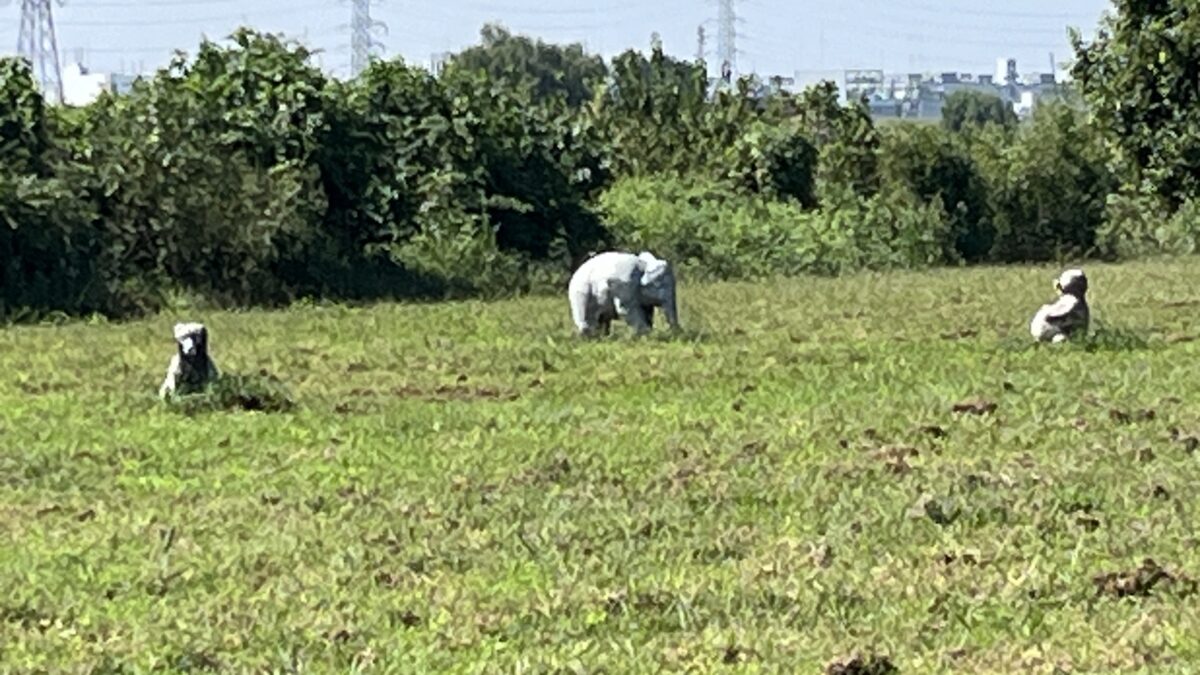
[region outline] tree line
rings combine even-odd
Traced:
[[[651,249],[693,278],[752,278],[783,274],[836,274],[865,269],[1194,252],[1200,225],[1200,23],[1187,0],[1145,3],[1121,0],[1094,42],[1076,36],[1073,91],[1021,122],[994,99],[975,93],[951,96],[941,125],[874,122],[861,101],[842,103],[832,82],[797,93],[765,93],[748,78],[714,93],[703,64],[631,50],[607,63],[576,45],[551,45],[487,25],[478,44],[454,56],[439,75],[395,60],[374,62],[358,77],[344,82],[324,76],[303,46],[243,28],[222,43],[206,42],[120,95],[105,94],[84,108],[47,106],[24,60],[0,59],[0,317],[10,321],[56,312],[127,317],[159,310],[183,296],[221,306],[276,305],[307,297],[345,300],[499,294],[561,286],[578,261],[601,248]]]

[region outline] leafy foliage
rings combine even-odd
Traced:
[[[92,228],[94,214],[87,201],[81,198],[81,185],[58,175],[63,161],[62,152],[52,140],[53,121],[41,96],[37,91],[27,61],[0,58],[0,319],[60,310],[83,313],[103,309],[100,295],[92,284],[95,263],[93,256],[99,244],[97,234]]]
[[[489,82],[504,82],[507,89],[522,89],[532,87],[535,98],[540,100],[564,95],[569,106],[578,107],[592,100],[596,88],[603,83],[607,70],[604,60],[597,56],[587,54],[579,44],[555,45],[513,34],[501,25],[489,24],[482,27],[480,44],[467,48],[453,56],[450,67],[457,70],[476,71],[485,73]]]
[[[1077,31],[1071,35],[1077,57],[1072,71],[1081,93],[1116,154],[1123,170],[1130,172],[1125,181],[1133,191],[1153,193],[1174,209],[1188,199],[1200,197],[1200,10],[1192,0],[1115,0],[1094,41],[1086,43]]]
[[[315,132],[325,126],[323,104],[324,77],[306,64],[307,52],[272,38],[241,31],[233,37],[234,45],[227,48],[205,41],[194,63],[180,57],[151,80],[139,82],[127,97],[106,96],[88,109],[78,126],[77,179],[87,185],[99,211],[105,247],[98,261],[105,284],[115,288],[130,280],[139,280],[139,295],[120,300],[147,310],[161,305],[163,292],[174,288],[233,303],[273,301],[289,297],[279,270],[291,260],[301,260],[319,234],[319,219],[326,206],[314,157],[318,144]]]
[[[1104,220],[1107,196],[1116,188],[1116,182],[1106,163],[1106,158],[1094,132],[1086,123],[1084,114],[1062,102],[1039,106],[1030,124],[1022,127],[1010,142],[1006,134],[995,128],[984,131],[974,144],[978,165],[988,185],[995,226],[995,241],[991,256],[1005,262],[1051,260],[1062,257],[1096,254],[1096,235]]]
[[[945,210],[955,236],[954,249],[965,261],[974,262],[988,259],[992,251],[995,235],[988,187],[971,152],[971,148],[964,140],[936,127],[920,125],[892,125],[881,130],[880,157],[880,172],[885,183],[910,192],[928,204],[937,199]]]
[[[902,193],[864,198],[832,208],[806,211],[799,204],[732,192],[720,183],[662,176],[624,178],[601,197],[601,204],[617,245],[633,250],[650,249],[691,269],[694,275],[721,278],[758,278],[783,274],[835,274],[864,269],[923,267],[944,262],[951,247],[950,230],[939,205],[924,205]]]
[[[46,113],[46,104],[34,85],[32,72],[27,61],[11,58],[0,59],[0,165],[5,171],[17,174],[43,175],[48,168],[46,158],[51,146]]]
[[[610,83],[600,94],[591,111],[601,123],[604,134],[611,146],[612,166],[618,175],[651,174],[661,172],[685,173],[694,169],[699,156],[705,151],[707,143],[713,140],[705,137],[706,118],[709,111],[707,74],[704,65],[677,60],[656,49],[649,58],[633,49],[614,58],[611,66]],[[734,105],[737,100],[727,96],[719,100],[725,102],[722,113],[732,125],[747,118],[745,107]]]
[[[1173,214],[1160,198],[1153,195],[1118,193],[1110,196],[1107,205],[1106,221],[1097,234],[1098,243],[1103,253],[1120,258],[1133,258],[1165,253],[1187,255],[1200,253],[1200,199],[1185,201]]]
[[[810,208],[816,205],[815,180],[818,157],[817,149],[809,138],[792,119],[771,123],[756,119],[746,132],[739,136],[725,154],[726,178],[743,189],[781,199],[796,200],[802,207]]]
[[[106,95],[82,109],[46,108],[23,62],[0,60],[0,249],[3,256],[0,316],[11,319],[55,311],[132,316],[186,300],[220,306],[275,305],[306,297],[344,299],[501,295],[560,285],[588,253],[613,246],[641,246],[690,261],[694,273],[723,278],[942,264],[1047,260],[1066,255],[1119,256],[1194,249],[1194,216],[1189,205],[1192,81],[1185,67],[1190,11],[1168,2],[1149,7],[1130,4],[1080,61],[1085,95],[1101,125],[1070,105],[1046,104],[1024,125],[998,100],[969,92],[949,97],[943,129],[900,123],[877,129],[863,101],[840,102],[835,84],[824,82],[797,94],[775,91],[750,77],[714,89],[703,64],[674,59],[656,45],[648,54],[630,50],[607,64],[578,45],[551,45],[490,25],[437,76],[399,61],[376,61],[357,78],[345,82],[325,78],[303,46],[241,28],[221,44],[204,41],[193,58],[184,54],[122,96]],[[1159,65],[1125,73],[1125,82],[1150,103],[1134,105],[1095,78],[1143,52],[1147,44],[1158,45]],[[1136,17],[1179,33],[1140,38]],[[1150,106],[1154,114],[1113,112]]]
[[[1009,130],[1014,129],[1018,123],[1018,118],[1012,107],[996,95],[970,90],[961,90],[949,94],[944,101],[942,111],[942,127],[949,131],[958,132],[973,129],[977,129],[993,124]]]
[[[797,103],[797,115],[802,126],[811,137],[819,153],[816,175],[816,189],[818,198],[822,204],[831,205],[848,198],[869,197],[877,193],[879,186],[878,156],[879,136],[864,102],[855,100],[845,107],[838,103],[836,86],[832,82],[826,81],[805,90]]]

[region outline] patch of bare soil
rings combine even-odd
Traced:
[[[898,669],[887,656],[875,655],[863,655],[855,653],[849,656],[836,659],[827,664],[825,670],[826,675],[889,675],[898,672]]]
[[[951,340],[966,339],[974,337],[980,334],[978,330],[967,328],[962,329],[941,334],[941,338],[945,340]]]
[[[1144,409],[1130,413],[1113,407],[1109,412],[1109,417],[1114,423],[1121,424],[1129,424],[1135,422],[1153,421],[1157,416],[1156,410],[1150,409]]]
[[[998,407],[995,402],[980,398],[974,398],[955,403],[952,407],[952,412],[959,414],[986,415],[994,413]]]
[[[1185,452],[1193,455],[1200,446],[1200,439],[1193,435],[1186,434],[1177,427],[1172,427],[1169,432],[1171,441],[1181,444]]]
[[[914,470],[908,460],[918,457],[920,453],[915,447],[895,445],[897,446],[887,446],[875,451],[871,456],[884,463],[889,472],[898,475],[906,475]]]
[[[1129,597],[1149,597],[1157,588],[1167,587],[1174,591],[1186,596],[1194,595],[1198,582],[1182,574],[1173,574],[1150,558],[1146,558],[1138,568],[1129,571],[1104,573],[1095,576],[1092,580],[1098,595],[1120,598]]]
[[[400,398],[418,398],[430,401],[466,401],[489,400],[511,401],[521,398],[521,393],[514,391],[506,391],[498,388],[486,386],[468,386],[461,380],[452,385],[441,385],[431,390],[425,389],[412,385],[405,385],[391,389],[391,395]]]
[[[919,428],[919,432],[936,439],[942,439],[947,437],[948,435],[947,431],[942,427],[937,425],[927,425]]]

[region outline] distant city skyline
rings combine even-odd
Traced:
[[[1066,27],[1075,26],[1092,35],[1109,0],[1057,0],[1053,10],[1042,0],[1009,0],[1003,8],[981,7],[978,0],[843,0],[835,5],[769,0],[738,1],[738,71],[766,76],[870,67],[891,72],[993,72],[997,58],[1016,58],[1021,72],[1049,72],[1051,53],[1060,65],[1072,58]],[[710,70],[716,72],[717,0],[659,0],[653,3],[630,0],[559,0],[554,4],[525,0],[450,0],[416,3],[399,0],[381,0],[372,5],[372,17],[387,24],[388,32],[378,37],[387,48],[380,54],[427,66],[435,54],[458,51],[478,42],[480,29],[487,22],[501,23],[512,31],[552,42],[579,42],[607,59],[629,48],[647,50],[653,32],[658,32],[669,55],[691,59],[697,52],[697,26],[706,26]],[[79,59],[92,70],[132,73],[164,67],[175,48],[194,54],[202,36],[219,41],[240,25],[283,34],[321,52],[315,61],[329,72],[342,77],[349,75],[351,3],[347,0],[69,0],[54,9],[64,63]],[[20,0],[0,1],[0,55],[16,53]]]

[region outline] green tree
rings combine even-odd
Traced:
[[[649,58],[635,50],[628,50],[614,59],[611,66],[611,83],[604,89],[591,109],[609,141],[613,167],[616,175],[649,174],[665,171],[684,173],[697,170],[696,156],[712,149],[704,133],[708,90],[707,74],[703,65],[674,59],[655,48]]]
[[[1039,105],[1030,124],[1022,126],[1014,137],[995,127],[986,130],[972,143],[973,154],[987,184],[996,233],[991,257],[1002,262],[1053,260],[1060,255],[1088,255],[1096,252],[1097,232],[1104,221],[1107,197],[1116,187],[1116,181],[1107,164],[1107,156],[1085,114],[1064,103]]]
[[[878,161],[880,140],[878,132],[863,101],[852,101],[847,105],[839,104],[837,86],[828,80],[807,88],[796,101],[796,114],[804,131],[814,144],[818,152],[816,175],[816,192],[821,203],[827,205],[875,195],[880,187]]]
[[[448,68],[485,72],[492,81],[505,81],[512,87],[532,86],[537,98],[541,99],[561,94],[572,107],[578,107],[592,98],[595,87],[602,82],[608,72],[604,62],[599,56],[587,54],[580,44],[556,45],[512,34],[501,25],[489,24],[481,29],[481,44],[466,49],[453,56]]]
[[[45,102],[34,84],[29,63],[23,59],[5,58],[0,60],[0,168],[7,172],[42,174],[47,170],[46,155],[50,146]]]
[[[527,89],[490,81],[480,73],[459,72],[442,79],[452,100],[465,102],[460,118],[468,121],[474,140],[467,169],[477,172],[479,199],[496,230],[495,237],[501,249],[541,260],[556,254],[574,257],[581,254],[604,237],[598,221],[587,203],[607,183],[609,174],[604,165],[605,147],[590,118],[571,107],[563,94],[538,99]]]
[[[478,207],[473,178],[469,173],[474,132],[461,113],[467,101],[452,101],[442,84],[428,72],[396,60],[375,60],[361,75],[348,83],[330,83],[327,90],[329,125],[323,136],[319,156],[323,186],[330,206],[323,217],[330,247],[320,251],[322,276],[318,285],[332,295],[373,295],[390,286],[389,294],[403,295],[422,290],[419,276],[405,275],[394,266],[396,249],[423,230],[438,229],[440,221],[461,218],[463,211]]]
[[[912,123],[901,123],[881,129],[880,170],[885,183],[903,188],[928,204],[938,199],[945,210],[955,236],[955,250],[965,260],[972,263],[986,259],[994,243],[994,232],[986,185],[964,139],[944,129],[934,126]]]
[[[1133,188],[1160,196],[1171,208],[1200,195],[1200,6],[1193,0],[1114,0],[1113,9],[1105,18],[1094,42],[1085,43],[1077,30],[1071,36],[1077,58],[1072,71],[1082,95],[1116,153],[1117,160],[1132,176]]]
[[[996,95],[970,90],[959,90],[947,96],[944,102],[942,112],[942,126],[949,131],[958,132],[968,129],[982,127],[988,124],[995,124],[1003,128],[1011,130],[1017,126],[1019,120],[1011,106]]]
[[[205,41],[193,61],[181,55],[152,78],[138,82],[128,96],[105,96],[88,108],[79,125],[77,159],[87,170],[75,174],[75,180],[87,185],[99,210],[105,245],[100,261],[109,287],[115,289],[125,310],[154,309],[162,292],[179,289],[232,303],[285,300],[293,294],[284,281],[286,270],[300,271],[320,233],[320,216],[326,205],[315,155],[325,123],[323,74],[309,63],[307,50],[272,37],[239,29],[227,46]]]
[[[804,209],[816,206],[814,183],[817,161],[817,150],[795,119],[754,120],[746,130],[726,151],[721,166],[724,170],[723,177],[729,179],[735,185],[753,192],[780,198],[795,199]]]
[[[56,311],[85,312],[103,309],[103,300],[93,282],[97,238],[91,226],[95,215],[79,183],[58,176],[67,154],[52,141],[55,122],[35,83],[28,61],[0,58],[0,318],[10,318],[24,311]]]

